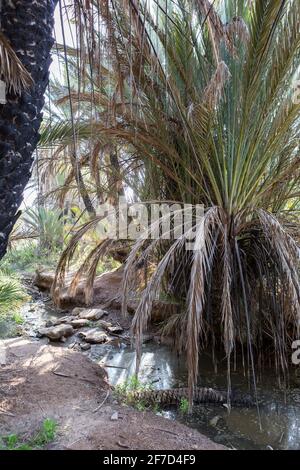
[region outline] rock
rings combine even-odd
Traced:
[[[53,321],[49,320],[47,320],[45,324],[45,327],[49,327],[54,326],[54,325]]]
[[[59,340],[64,337],[66,337],[71,336],[74,332],[73,328],[71,325],[65,324],[61,324],[63,325],[59,325],[51,327],[45,328],[41,328],[38,332],[39,335],[48,337],[51,341]]]
[[[120,293],[121,295],[121,287],[123,279],[124,267],[122,266],[116,270],[96,276],[93,287],[94,291],[94,295],[100,305],[109,302],[115,302],[115,297]],[[66,275],[65,282],[65,287],[60,292],[56,291],[60,307],[64,308],[68,308],[72,305],[73,307],[77,305],[84,305],[85,297],[85,287],[86,281],[82,278],[77,287],[77,291],[75,296],[70,296],[69,291],[70,284],[74,276],[75,272],[70,272]],[[44,290],[50,291],[55,277],[55,273],[46,272],[46,269],[37,271],[34,281],[34,284]],[[117,302],[118,308],[120,305],[120,301]]]
[[[77,318],[78,319],[71,320],[69,323],[72,327],[76,329],[77,328],[81,328],[90,326],[89,325],[89,320],[85,319]]]
[[[112,326],[107,328],[109,332],[109,333],[116,334],[122,333],[124,331],[122,327],[120,326]]]
[[[121,347],[124,343],[123,344],[121,338],[117,337],[110,337],[108,343],[109,341],[109,344],[119,348],[121,348]]]
[[[108,341],[108,338],[106,334],[102,332],[98,332],[86,336],[85,339],[86,342],[94,344],[99,344],[104,343]]]
[[[117,421],[119,419],[118,412],[114,412],[111,417],[111,419],[110,417],[111,421]]]
[[[108,313],[100,308],[88,308],[90,309],[77,307],[72,310],[72,315],[78,317],[82,319],[94,320],[98,320]]]
[[[85,339],[87,332],[85,331],[79,331],[77,334],[78,337],[82,339]]]
[[[80,307],[76,307],[72,310],[71,315],[76,317],[77,316],[83,311],[86,309]]]
[[[229,443],[232,437],[232,435],[224,433],[221,433],[215,436],[214,437],[214,441],[218,443],[223,443],[227,441],[229,441]]]
[[[106,330],[110,327],[114,326],[112,324],[112,323],[102,320],[99,320],[96,324],[96,325],[105,329]]]
[[[88,343],[81,343],[80,346],[83,351],[87,351],[87,350],[91,349],[91,345]]]
[[[40,338],[44,336],[46,336],[46,331],[47,333],[50,328],[51,327],[49,327],[41,327],[43,328],[39,328],[36,333],[36,337]]]
[[[77,335],[82,338],[88,343],[95,344],[99,344],[104,343],[108,341],[108,337],[106,333],[102,330],[100,330],[92,329],[85,332],[81,332]]]
[[[75,351],[79,351],[81,350],[80,345],[78,342],[75,342],[73,343],[68,346],[68,349],[71,349]]]
[[[70,315],[68,316],[64,316],[59,318],[53,322],[53,325],[59,325],[65,323],[71,323],[71,321],[76,319],[76,317],[74,316],[70,316]]]
[[[98,320],[101,318],[108,313],[101,309],[87,309],[85,310],[79,314],[79,317],[83,319],[94,320]]]
[[[37,270],[35,276],[33,280],[33,285],[37,286],[39,289],[46,290],[50,290],[54,279],[54,273],[44,272],[46,271],[40,270],[42,271]]]
[[[218,422],[221,418],[221,417],[217,415],[218,416],[216,416],[209,421],[209,424],[214,427],[216,427],[218,423]]]

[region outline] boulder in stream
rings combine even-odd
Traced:
[[[72,326],[68,324],[62,324],[55,326],[46,328],[42,328],[38,330],[38,335],[41,336],[45,336],[49,338],[49,339],[53,341],[57,341],[65,338],[72,335],[74,332],[74,330]]]
[[[96,322],[98,323],[95,323],[96,326],[104,329],[105,330],[109,329],[108,328],[113,326],[114,325],[110,322],[104,320],[100,320],[98,321]]]
[[[114,334],[119,334],[123,332],[124,331],[122,327],[120,326],[110,326],[107,328],[109,333]]]
[[[80,332],[78,335],[80,338],[84,339],[85,342],[93,344],[99,344],[107,342],[109,338],[105,332],[106,331],[96,329],[92,329],[84,332]]]
[[[94,320],[98,320],[104,316],[107,315],[107,312],[100,308],[81,308],[77,307],[72,310],[72,316],[76,316],[82,319],[85,319],[93,321]]]
[[[61,317],[54,321],[53,320],[53,325],[55,326],[65,323],[71,323],[71,321],[76,319],[76,317],[71,315],[72,316],[68,315],[70,316],[65,316]]]

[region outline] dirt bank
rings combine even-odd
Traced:
[[[54,442],[47,446],[52,449],[150,449],[158,450],[169,449],[225,449],[220,445],[216,444],[196,431],[176,422],[165,419],[150,412],[139,412],[129,407],[118,404],[115,400],[110,391],[105,370],[80,353],[56,346],[50,346],[41,342],[15,338],[3,341],[4,349],[1,350],[0,381],[0,436],[15,433],[21,435],[26,441],[40,426],[42,421],[47,418],[55,419],[59,426],[57,436]],[[115,421],[111,419],[114,414]]]

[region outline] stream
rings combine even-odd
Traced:
[[[176,419],[206,435],[216,442],[237,449],[300,449],[300,380],[298,383],[294,370],[291,387],[285,394],[278,389],[275,374],[270,369],[259,382],[257,387],[259,400],[259,415],[256,407],[233,406],[229,414],[226,406],[208,405],[194,406],[192,414],[185,414],[175,409],[159,412],[164,416],[170,419]],[[140,372],[140,381],[149,384],[154,388],[165,388],[184,387],[187,383],[187,371],[184,357],[178,357],[171,348],[165,345],[149,342],[144,344]],[[94,361],[101,365],[105,364],[111,385],[120,384],[133,375],[135,368],[135,351],[127,344],[121,343],[120,347],[108,344],[92,345],[90,350],[83,352]],[[32,299],[22,307],[21,314],[24,320],[22,327],[22,334],[36,339],[36,331],[39,327],[44,326],[46,321],[55,319],[61,315],[52,305],[50,298],[46,294],[38,293]],[[214,371],[208,356],[203,355],[200,359],[200,384],[218,389],[226,389],[226,361],[221,362],[216,375]],[[232,372],[232,387],[238,390],[249,392],[248,380],[241,371]],[[67,343],[50,343],[58,347],[70,347],[74,338],[68,338]]]

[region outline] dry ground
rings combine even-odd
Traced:
[[[127,406],[118,404],[110,391],[105,371],[82,354],[60,347],[50,346],[39,341],[14,338],[3,342],[6,353],[6,363],[0,366],[0,435],[4,436],[11,433],[21,435],[26,442],[40,427],[44,419],[49,418],[56,420],[59,426],[55,441],[47,446],[52,449],[144,449],[148,450],[201,449],[220,449],[224,448],[196,431],[176,422],[168,420],[151,412],[139,412]],[[115,412],[118,412],[118,419],[114,421],[110,419]]]

